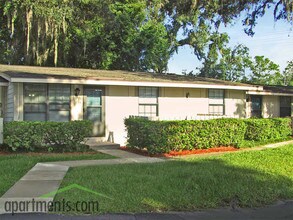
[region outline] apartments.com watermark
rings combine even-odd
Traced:
[[[48,193],[35,198],[23,200],[17,200],[9,199],[3,204],[4,206],[3,208],[6,213],[12,213],[10,214],[32,212],[38,213],[49,212],[74,212],[91,213],[99,211],[99,204],[98,200],[86,201],[69,201],[64,199],[60,201],[53,201],[54,197],[58,194],[71,190],[80,190],[84,192],[92,194],[96,199],[101,198],[113,200],[113,198],[101,193],[82,186],[77,184],[72,184],[65,187]]]
[[[33,199],[32,200],[22,201],[6,201],[4,204],[4,211],[7,213],[15,214],[16,213],[23,212],[21,213],[28,212],[83,212],[88,213],[97,212],[99,209],[99,202],[97,201],[76,201],[74,202],[63,199],[62,201],[40,201]]]

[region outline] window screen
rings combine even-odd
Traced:
[[[103,91],[102,89],[92,88],[86,88],[84,91],[84,93],[86,97],[86,118],[94,122],[102,122],[102,103]]]
[[[46,84],[25,84],[24,87],[24,120],[29,121],[46,121],[46,113],[47,109],[46,102],[46,95],[47,97],[46,90],[47,87]]]
[[[61,122],[70,120],[70,85],[58,84],[24,84],[24,120],[29,121],[61,121]]]
[[[70,85],[56,84],[49,84],[48,89],[49,109],[48,121],[69,121],[70,119]]]
[[[209,95],[209,114],[216,115],[224,115],[224,90],[216,89],[210,89],[209,92],[208,97]]]
[[[158,88],[156,87],[139,87],[139,116],[143,116],[152,117],[158,116]]]

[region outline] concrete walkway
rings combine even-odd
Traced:
[[[93,149],[99,152],[117,157],[117,159],[94,160],[83,160],[69,161],[65,161],[49,162],[46,164],[54,164],[72,167],[88,166],[105,165],[119,164],[140,163],[150,163],[163,162],[167,159],[148,157],[132,153],[125,151],[119,149],[120,146],[116,144],[115,144],[106,143],[102,145],[102,144],[90,146]]]
[[[61,183],[69,168],[68,166],[49,164],[38,163],[24,176],[12,187],[0,198],[0,214],[5,212],[5,204],[7,208],[12,202],[19,202],[17,203],[23,202],[30,201],[34,200],[40,202],[44,202],[47,204],[52,201],[53,201],[55,194],[52,195],[46,198],[40,198],[42,195],[58,190]],[[25,212],[34,212],[34,208],[33,208],[31,203],[28,203]]]
[[[117,157],[117,159],[89,160],[63,161],[40,163],[36,164],[33,168],[5,193],[0,199],[0,214],[6,213],[5,208],[5,203],[7,207],[12,202],[28,202],[34,201],[39,202],[43,202],[47,204],[53,200],[55,195],[54,193],[48,197],[44,198],[39,198],[43,195],[58,190],[61,183],[67,172],[70,166],[71,167],[90,166],[99,165],[126,164],[133,163],[151,163],[164,162],[164,159],[147,157],[135,154],[120,150],[118,144],[112,144],[106,143],[103,145],[90,146],[97,151]],[[24,213],[31,213],[46,212],[46,210],[34,210],[30,202]]]

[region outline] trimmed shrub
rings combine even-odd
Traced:
[[[238,147],[242,146],[245,140],[256,141],[279,140],[288,138],[292,133],[289,118],[263,119],[223,119],[201,120],[167,121],[152,121],[137,117],[133,117],[124,120],[128,133],[128,147],[137,148],[141,149],[146,148],[150,154],[159,153],[166,153],[174,150],[174,151],[198,149],[204,149],[221,146],[231,146]]]
[[[138,118],[130,118],[125,120],[125,124],[128,132],[128,146],[140,148],[140,149],[147,148],[149,153],[164,153],[173,150],[179,151],[182,150],[201,149],[205,149],[217,146],[232,146],[239,147],[244,139],[246,126],[243,120],[231,119],[219,119],[199,121],[200,120],[192,121],[150,121],[146,119]]]
[[[286,138],[292,134],[291,123],[291,119],[289,118],[273,118],[271,119],[248,119],[244,120],[247,126],[245,137],[246,140],[257,141],[280,140]]]
[[[9,122],[4,124],[4,144],[14,151],[20,150],[29,151],[34,151],[41,148],[48,151],[59,151],[64,152],[77,151],[81,151],[84,147],[83,143],[86,137],[90,136],[92,131],[92,123],[89,121],[82,121],[60,122],[40,122],[17,121],[13,122]]]

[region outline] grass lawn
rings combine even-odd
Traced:
[[[259,141],[252,141],[244,140],[242,144],[243,145],[239,147],[241,148],[248,148],[264,146],[264,145],[277,143],[287,141],[293,140],[292,137],[287,137],[287,138],[276,140]]]
[[[108,159],[113,157],[109,155],[98,153],[90,153],[92,154],[87,153],[65,154],[59,153],[61,154],[37,154],[31,153],[33,154],[25,154],[4,155],[0,155],[0,197],[17,181],[29,170],[37,163],[40,162],[59,161],[72,160],[95,159]]]
[[[216,157],[195,158],[195,157],[162,163],[152,164],[134,164],[88,167],[72,168],[66,176],[61,187],[64,187],[74,183],[86,187],[113,198],[113,199],[105,198],[75,189],[58,194],[55,200],[58,201],[65,199],[72,202],[78,201],[99,201],[99,213],[116,212],[133,212],[195,210],[199,209],[220,207],[229,205],[233,201],[243,207],[254,207],[269,204],[279,199],[293,199],[293,145],[288,145],[277,149],[269,149],[261,151],[241,152],[231,153]]]

